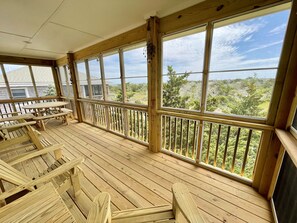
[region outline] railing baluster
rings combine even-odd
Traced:
[[[168,150],[171,151],[171,139],[172,141],[171,132],[172,130],[171,125],[171,116],[169,116],[168,118],[169,136],[168,134],[169,139],[168,144]]]
[[[120,116],[121,108],[117,107],[117,119],[118,127],[118,131],[122,133],[121,128],[121,124],[120,120],[121,120]]]
[[[7,104],[5,104],[4,107],[5,113],[9,113],[7,110]]]
[[[209,162],[209,158],[210,146],[211,142],[212,130],[212,123],[208,124],[210,125],[209,128],[209,136],[207,148],[206,160],[205,163],[208,164]]]
[[[142,137],[141,138],[144,142],[144,127],[143,118],[144,112],[141,111],[141,131]]]
[[[134,131],[134,134],[133,135],[135,139],[136,135],[136,113],[134,109],[133,111],[133,115],[134,125],[134,129],[133,127]]]
[[[241,128],[238,128],[236,140],[235,144],[233,157],[232,162],[231,170],[232,174],[234,172],[234,168],[236,159],[236,157],[238,146],[239,139]]]
[[[240,175],[243,176],[244,173],[247,160],[248,153],[251,139],[252,134],[252,130],[250,128],[249,132],[246,146],[244,157],[241,171]]]
[[[225,148],[223,158],[222,169],[225,169],[226,155],[227,155],[228,145],[230,133],[231,126],[228,126],[227,134],[226,139]]]
[[[137,131],[138,133],[137,136],[138,134],[137,139],[140,139],[140,122],[139,115],[139,111],[137,111],[137,125],[138,131]]]
[[[118,117],[118,107],[114,107],[114,115],[115,127],[115,131],[119,132]]]
[[[216,168],[217,164],[217,158],[219,146],[220,137],[221,131],[221,125],[219,125],[218,130],[217,136],[216,147],[214,160],[214,164],[213,164]]]
[[[189,149],[189,135],[190,125],[190,121],[188,118],[187,122],[187,126],[186,141],[186,149],[185,156],[188,157]]]
[[[146,111],[145,116],[145,138],[146,136],[145,141],[148,142],[148,131],[149,133],[148,128],[148,116],[147,118],[148,114]]]
[[[176,149],[177,139],[177,119],[175,116],[174,121],[174,127],[175,131],[174,136],[174,153],[176,153]]]
[[[109,106],[109,110],[108,108],[109,113],[110,125],[110,129],[113,130],[113,122],[112,111],[112,107]]]
[[[163,148],[166,149],[166,131],[167,133],[166,129],[167,125],[166,124],[166,118],[168,117],[164,116],[164,128],[163,141],[164,143]]]
[[[125,127],[126,123],[125,125],[124,115],[125,111],[122,107],[121,109],[121,119],[122,133],[126,135],[124,136],[127,136],[127,133],[125,131]]]
[[[192,154],[191,158],[194,159],[195,155],[196,151],[195,153],[196,149],[196,137],[197,125],[197,121],[194,121],[194,130],[193,134],[192,149]]]
[[[181,117],[180,131],[180,149],[179,154],[181,155],[182,154],[183,144],[183,120]]]

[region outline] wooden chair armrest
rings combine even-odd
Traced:
[[[110,196],[107,192],[103,192],[99,194],[94,198],[93,203],[88,215],[87,219],[87,223],[93,223],[98,222],[103,223],[107,223],[111,222],[111,206],[110,204],[111,200]]]
[[[187,221],[187,222],[192,223],[203,223],[205,222],[198,209],[196,204],[193,199],[188,189],[184,184],[180,183],[176,183],[172,185],[173,201],[173,208],[175,215],[175,216],[178,221],[178,215],[181,213]]]
[[[55,144],[57,145],[52,145],[40,150],[35,151],[24,154],[18,155],[16,158],[8,160],[7,163],[11,165],[15,165],[16,164],[38,156],[49,153],[54,151],[56,155],[57,153],[62,154],[62,152],[63,144]],[[56,157],[56,159],[62,158],[60,157]]]
[[[20,128],[22,127],[31,125],[36,124],[36,121],[30,121],[28,122],[24,122],[12,125],[7,126],[5,125],[0,127],[1,132],[3,130],[15,129]]]
[[[83,162],[85,160],[81,157],[73,159],[71,161],[67,162],[59,167],[52,171],[47,174],[37,178],[25,184],[21,185],[3,193],[4,194],[0,194],[0,201],[5,199],[17,193],[26,189],[30,190],[30,188],[34,187],[34,186],[39,184],[48,182],[53,178],[60,175],[65,173],[65,172],[69,171],[77,166]]]

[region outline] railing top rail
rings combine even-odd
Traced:
[[[46,100],[55,99],[59,99],[59,97],[57,96],[44,96],[46,97],[42,97],[26,98],[12,99],[8,99],[0,100],[0,104],[11,103],[23,102],[30,101]]]
[[[268,130],[273,131],[274,129],[274,127],[269,125],[264,124],[254,123],[244,121],[240,121],[227,119],[213,117],[209,117],[201,115],[187,114],[182,113],[159,110],[158,109],[157,113],[163,115],[180,117],[181,118],[190,119],[194,120],[205,121],[214,123],[230,125],[235,126],[242,127],[259,130]]]
[[[95,104],[107,105],[117,107],[123,108],[136,110],[143,111],[148,111],[148,107],[146,105],[130,104],[125,103],[125,104],[118,102],[104,101],[100,100],[88,99],[78,99],[78,101],[82,102],[97,103]]]

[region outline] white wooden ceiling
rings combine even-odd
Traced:
[[[145,23],[147,18],[152,15],[156,15],[162,17],[201,2],[203,0],[0,0],[0,54],[50,59],[57,59],[63,57],[67,52],[76,51],[129,30]]]

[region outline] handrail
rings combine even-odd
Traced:
[[[199,115],[207,117],[211,117],[220,118],[228,120],[241,121],[256,123],[261,124],[266,124],[266,120],[267,121],[265,118],[253,117],[230,114],[220,113],[215,112],[211,112],[207,111],[203,112],[196,110],[192,110],[180,108],[162,107],[158,109],[160,110],[158,111],[164,111],[181,113],[186,114],[195,115]]]
[[[289,155],[296,167],[297,167],[297,141],[289,131],[287,131],[280,129],[276,129],[276,131],[275,131],[277,136],[281,142],[283,146]]]
[[[56,96],[43,96],[45,97],[41,97],[27,98],[12,99],[8,99],[0,100],[0,104],[8,103],[21,102],[33,101],[40,100],[58,99],[60,99],[60,97]]]
[[[269,125],[256,123],[253,123],[245,121],[239,121],[226,119],[220,118],[210,117],[202,115],[187,114],[176,112],[160,110],[158,110],[157,113],[161,115],[174,116],[182,118],[190,119],[195,120],[212,122],[214,123],[230,125],[240,127],[244,127],[259,130],[268,130],[273,131],[274,129],[274,127]]]
[[[112,106],[124,108],[137,110],[142,111],[148,111],[148,106],[144,105],[134,104],[124,103],[126,104],[119,102],[106,101],[95,99],[89,99],[81,98],[77,100],[81,102],[83,102],[95,103],[99,104]]]

